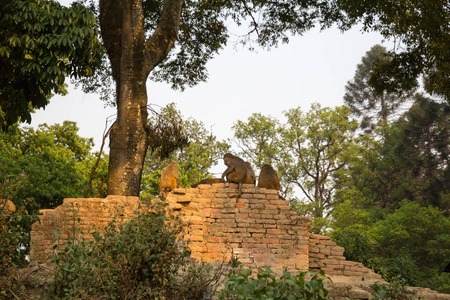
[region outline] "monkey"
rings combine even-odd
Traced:
[[[4,199],[0,199],[0,216],[3,212],[5,215],[10,213],[14,213],[16,210],[16,208],[13,202],[9,200]]]
[[[169,162],[167,166],[162,173],[161,178],[159,184],[159,188],[160,192],[159,195],[161,199],[165,198],[168,192],[172,191],[176,188],[180,187],[179,172],[178,167],[176,162]]]
[[[220,178],[206,178],[190,186],[193,188],[195,188],[199,186],[197,185],[204,184],[208,184],[219,183],[223,183],[226,181]]]
[[[250,163],[248,162],[246,162],[248,169],[247,175],[245,180],[244,183],[249,184],[257,185],[256,184],[256,176],[252,168]]]
[[[267,164],[265,164],[261,169],[258,182],[258,187],[269,189],[279,190],[281,186],[280,187],[280,182],[279,178],[277,174],[271,165]]]
[[[256,180],[255,174],[252,169],[249,163],[244,161],[240,158],[229,153],[226,153],[223,158],[225,164],[227,168],[223,173],[221,178],[222,180],[226,177],[228,182],[238,183],[239,187],[239,191],[236,200],[238,200],[242,193],[242,184],[245,183],[255,184]]]

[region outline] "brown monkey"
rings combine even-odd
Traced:
[[[219,178],[206,178],[190,186],[193,188],[196,188],[198,185],[203,184],[207,184],[220,183],[224,183],[225,181],[223,179]]]
[[[162,173],[161,178],[159,184],[159,188],[160,192],[159,195],[161,199],[165,198],[168,192],[172,191],[176,188],[180,187],[179,172],[176,162],[169,162],[169,163]]]
[[[247,163],[240,158],[229,153],[226,153],[223,158],[225,164],[227,168],[223,173],[221,178],[223,179],[226,177],[228,182],[239,183],[239,191],[237,197],[238,200],[241,195],[242,191],[242,184],[247,183],[254,184],[256,179],[255,175],[249,163]]]
[[[244,183],[249,184],[257,185],[256,184],[256,176],[252,168],[250,163],[246,161],[247,169],[248,167],[247,176],[244,182]]]
[[[279,190],[281,186],[280,187],[280,182],[279,178],[277,174],[271,165],[267,164],[265,164],[261,169],[258,182],[258,187],[269,189]]]

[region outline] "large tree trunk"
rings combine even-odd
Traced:
[[[151,70],[163,60],[173,46],[177,36],[180,17],[182,0],[165,0],[162,15],[157,28],[148,41],[145,40],[144,23],[144,17],[142,7],[142,0],[100,0],[100,24],[103,41],[111,62],[112,72],[116,84],[117,94],[117,119],[110,134],[110,155],[108,181],[108,195],[139,196],[142,171],[148,145],[147,106],[146,80]]]

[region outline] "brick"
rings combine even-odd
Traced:
[[[273,262],[273,258],[270,255],[266,254],[254,254],[254,260],[255,264],[263,265],[267,265],[272,263]]]
[[[264,237],[266,235],[262,233],[252,233],[252,237],[258,239],[260,239]]]
[[[259,223],[264,224],[274,224],[277,222],[273,219],[258,219],[256,220],[252,220],[255,222],[259,224]]]
[[[234,248],[233,251],[234,254],[247,254],[252,252],[252,249],[250,248]]]
[[[209,237],[205,239],[208,243],[215,243],[222,242],[222,238],[218,237]]]
[[[275,211],[279,209],[279,206],[275,205],[265,205],[265,209],[269,210],[273,210]]]
[[[220,253],[205,253],[204,252],[203,257],[207,258],[216,259],[220,259],[224,256]]]
[[[269,248],[253,248],[252,251],[252,253],[271,253],[271,249]]]
[[[236,220],[239,222],[243,220],[243,219],[247,219],[249,218],[249,214],[247,213],[236,213]]]
[[[221,210],[216,208],[206,208],[208,209],[204,209],[203,213],[204,211],[205,214],[212,213],[218,214],[221,213]]]
[[[265,233],[266,231],[266,229],[261,228],[263,229],[252,228],[248,228],[248,232],[253,233]]]
[[[267,233],[269,234],[273,234],[277,235],[281,234],[281,231],[278,229],[267,229]],[[282,238],[286,238],[284,237],[279,237]],[[290,240],[290,235],[289,238]]]
[[[227,243],[241,243],[243,241],[243,237],[230,237],[232,238],[228,238],[224,241]]]
[[[285,200],[269,200],[270,205],[271,204],[278,205],[288,205],[288,202]]]
[[[263,238],[265,239],[261,239],[262,244],[263,243],[270,244],[276,243],[280,243],[280,240],[278,239],[271,239]]]
[[[261,218],[264,219],[273,219],[273,218],[276,213],[277,212],[271,211],[266,211],[266,212],[261,214]]]
[[[249,217],[255,219],[260,219],[261,218],[261,214],[251,213],[250,212]]]
[[[272,229],[274,229],[278,227],[274,224],[263,224],[263,228]]]

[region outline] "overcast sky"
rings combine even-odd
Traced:
[[[252,52],[242,49],[235,49],[232,42],[208,63],[209,80],[183,92],[171,90],[169,85],[151,82],[147,82],[149,103],[163,106],[174,101],[185,118],[191,117],[204,123],[206,128],[220,139],[232,138],[231,126],[238,120],[244,121],[253,113],[258,112],[282,120],[282,111],[300,106],[304,110],[309,110],[311,103],[317,102],[324,106],[332,107],[342,105],[346,82],[353,78],[357,66],[365,54],[373,45],[382,43],[382,37],[375,33],[362,33],[357,29],[342,33],[335,29],[329,29],[322,32],[314,28],[302,36],[292,38],[289,44],[282,45],[269,51],[259,50]],[[105,107],[96,94],[84,94],[71,86],[67,96],[54,96],[45,110],[41,109],[32,115],[32,127],[42,123],[52,124],[70,120],[77,122],[80,136],[94,139],[95,143],[94,151],[99,149],[107,118],[115,114],[115,108]],[[390,44],[382,44],[389,49]]]

